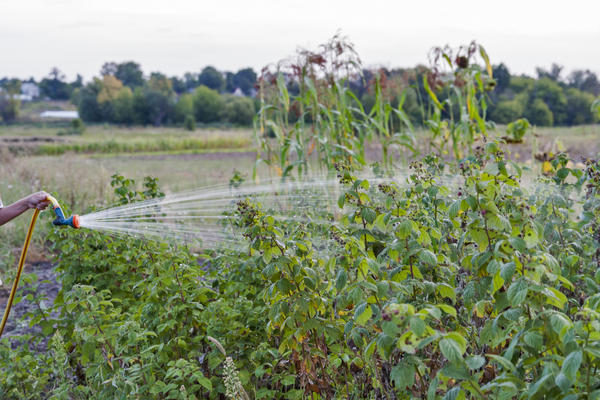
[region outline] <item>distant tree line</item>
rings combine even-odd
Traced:
[[[511,75],[504,63],[493,67],[493,74],[496,84],[486,100],[488,119],[500,124],[506,124],[524,116],[533,124],[540,126],[567,126],[594,123],[598,122],[598,114],[592,110],[592,103],[600,94],[600,82],[594,72],[587,70],[575,70],[565,77],[561,73],[563,68],[555,64],[548,70],[537,68],[537,78],[524,75]],[[397,106],[399,99],[404,98],[403,108],[414,124],[423,124],[426,115],[424,111],[429,105],[429,98],[423,86],[423,78],[427,76],[429,69],[423,66],[413,68],[397,69],[363,70],[362,78],[348,83],[368,111],[376,101],[373,86],[374,80],[379,78],[385,95]],[[449,94],[442,91],[439,95],[440,100],[447,98]]]
[[[19,105],[9,94],[19,93],[21,82],[37,83],[42,98],[53,100],[70,100],[77,106],[82,119],[87,122],[105,122],[121,124],[142,124],[146,125],[183,124],[189,127],[199,123],[216,123],[223,122],[249,126],[259,105],[256,98],[257,74],[252,68],[241,69],[236,72],[222,72],[211,66],[204,67],[199,73],[189,72],[180,77],[155,72],[146,77],[138,63],[130,61],[120,63],[108,62],[103,65],[99,75],[85,85],[80,75],[70,83],[59,69],[53,68],[48,76],[37,82],[32,78],[26,81],[6,78],[0,79],[0,119],[10,121],[18,117]],[[596,74],[589,70],[575,70],[565,76],[561,66],[553,64],[549,70],[538,67],[536,77],[512,75],[504,64],[494,66],[493,73],[496,83],[495,89],[489,93],[487,115],[492,120],[503,125],[525,116],[532,124],[543,126],[588,124],[598,122],[598,114],[591,111],[591,105],[600,94],[600,82]],[[423,125],[430,99],[423,86],[423,78],[429,71],[424,65],[412,68],[394,69],[367,69],[347,83],[367,111],[375,103],[374,82],[379,79],[385,95],[396,105],[403,98],[403,108],[414,124]],[[293,94],[298,91],[298,82],[288,80],[288,90]],[[446,94],[438,93],[442,101]]]

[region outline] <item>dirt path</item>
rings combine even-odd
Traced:
[[[40,262],[25,266],[24,274],[35,273],[38,278],[36,282],[25,284],[22,276],[17,295],[23,298],[18,304],[13,304],[2,338],[13,337],[25,334],[41,335],[42,329],[39,325],[30,326],[26,314],[38,311],[47,307],[51,307],[60,289],[60,285],[57,281],[53,263],[48,262]],[[2,287],[0,290],[0,312],[4,312],[11,287]],[[45,351],[47,342],[47,339],[40,342],[37,346],[37,351]],[[25,298],[29,294],[33,294],[33,300],[30,301]],[[17,345],[16,341],[11,341],[13,347]]]

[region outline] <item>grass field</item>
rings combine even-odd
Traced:
[[[135,127],[129,128],[99,125],[89,126],[82,135],[61,135],[67,128],[62,124],[38,125],[31,124],[6,127],[0,127],[0,145],[8,148],[11,153],[16,154],[41,155],[60,155],[69,152],[91,154],[102,153],[107,154],[168,151],[207,151],[225,149],[248,149],[251,145],[251,131],[247,129],[198,129],[194,131],[187,131],[180,128],[173,128]]]

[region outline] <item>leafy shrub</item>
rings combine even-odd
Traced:
[[[548,106],[542,99],[536,99],[526,107],[524,115],[532,124],[540,126],[552,126],[554,122],[554,117],[552,112]]]
[[[254,103],[251,98],[231,96],[225,103],[221,116],[222,120],[234,124],[247,126],[251,125],[255,114]]]
[[[208,123],[218,121],[224,106],[223,100],[218,92],[205,86],[200,86],[195,91],[193,96],[194,108],[194,114],[197,122]]]
[[[188,114],[185,118],[184,122],[184,126],[186,130],[190,131],[194,131],[196,128],[196,124],[194,116],[190,114]]]
[[[16,398],[43,387],[73,397],[91,393],[98,397],[137,396],[144,398],[220,398],[237,378],[252,398],[443,398],[558,398],[585,392],[598,397],[600,356],[600,276],[597,272],[600,254],[600,163],[589,162],[585,171],[567,167],[568,159],[562,154],[552,161],[556,176],[529,191],[519,185],[520,168],[506,161],[496,142],[489,142],[481,152],[460,162],[455,172],[460,178],[456,188],[443,185],[444,164],[434,156],[412,164],[406,186],[388,180],[370,181],[356,178],[348,167],[337,165],[344,190],[338,201],[342,215],[339,224],[321,223],[329,214],[310,209],[293,221],[276,220],[258,204],[240,200],[232,222],[249,239],[248,251],[241,253],[225,250],[197,255],[185,247],[130,238],[112,238],[94,232],[58,230],[51,236],[63,287],[55,303],[59,318],[37,318],[46,335],[58,330],[64,344],[64,371],[57,371],[50,358],[34,357],[22,347],[17,361],[7,365],[9,350],[3,349],[2,388]],[[145,190],[136,191],[134,182],[116,175],[112,181],[121,204],[161,195],[154,180],[146,179]],[[230,360],[209,340],[208,336],[218,338]],[[63,354],[55,339],[56,354]]]
[[[81,119],[77,118],[70,121],[68,129],[59,131],[57,134],[60,136],[69,135],[82,135],[85,131],[85,125]]]
[[[523,108],[524,108],[520,102],[516,100],[505,100],[498,103],[491,114],[490,118],[497,123],[506,124],[517,119],[523,115]]]
[[[528,131],[530,131],[531,127],[528,120],[524,118],[522,118],[508,124],[506,130],[507,136],[507,140],[513,143],[519,143],[523,141],[523,138]]]

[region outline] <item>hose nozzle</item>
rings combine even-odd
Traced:
[[[57,217],[53,222],[54,225],[59,226],[69,226],[76,229],[80,229],[80,223],[79,216],[75,214],[68,218],[66,218],[57,200],[53,196],[48,196],[47,199],[52,203],[55,213]]]

